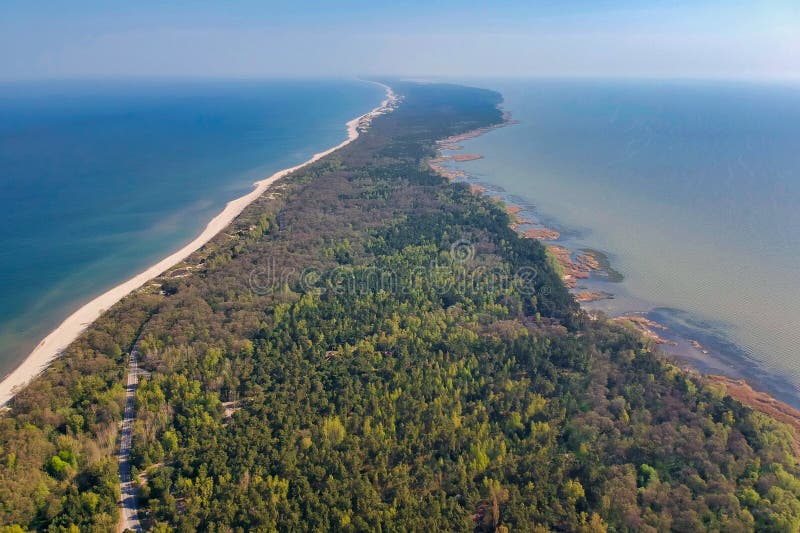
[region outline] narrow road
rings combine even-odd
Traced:
[[[129,367],[126,390],[126,399],[118,459],[119,463],[119,473],[121,488],[120,512],[121,514],[120,531],[130,530],[138,533],[143,531],[138,518],[138,512],[135,493],[136,489],[131,476],[130,453],[132,441],[132,433],[135,414],[135,394],[139,376],[138,361],[138,340],[133,347],[129,356]]]

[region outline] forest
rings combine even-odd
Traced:
[[[0,423],[0,531],[115,531],[119,490],[115,452],[124,402],[126,355],[136,341],[146,374],[137,388],[133,454],[143,524],[159,532],[330,531],[800,531],[800,471],[791,428],[732,400],[721,387],[667,360],[632,327],[585,315],[567,290],[539,241],[518,236],[503,205],[429,169],[438,139],[502,123],[500,94],[472,87],[390,81],[403,100],[395,112],[379,117],[355,142],[282,180],[252,205],[227,229],[185,262],[114,306],[86,331],[48,371],[17,395]]]

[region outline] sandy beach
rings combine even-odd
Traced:
[[[172,267],[178,264],[209,241],[232,222],[247,206],[258,198],[276,182],[285,176],[328,155],[354,141],[376,116],[393,110],[398,100],[391,87],[373,81],[386,90],[386,98],[377,108],[346,123],[348,138],[338,145],[316,154],[301,164],[281,170],[266,178],[254,183],[254,189],[246,195],[230,201],[220,213],[211,220],[197,237],[180,249],[133,277],[102,294],[79,308],[42,340],[20,365],[0,382],[0,405],[5,405],[15,393],[43,371],[57,357],[95,320],[105,311],[129,294]]]

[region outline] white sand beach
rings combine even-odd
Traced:
[[[0,382],[0,405],[5,405],[19,389],[23,387],[44,370],[57,357],[95,320],[104,312],[127,295],[182,261],[209,241],[232,222],[247,206],[258,198],[276,182],[285,176],[345,146],[357,138],[362,130],[367,127],[374,117],[393,110],[397,102],[397,97],[390,87],[379,83],[386,91],[386,99],[377,107],[364,115],[355,118],[346,124],[348,136],[346,140],[334,147],[314,155],[308,160],[296,166],[279,171],[267,178],[254,183],[254,189],[249,193],[228,203],[222,211],[210,221],[202,232],[188,244],[135,276],[102,294],[84,305],[67,318],[54,330],[44,338],[20,365]]]

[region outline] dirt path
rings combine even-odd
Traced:
[[[139,376],[138,361],[138,340],[129,354],[129,367],[126,391],[126,399],[118,459],[119,463],[119,474],[121,486],[121,493],[120,510],[121,516],[119,531],[131,530],[138,533],[143,531],[138,518],[138,510],[136,500],[136,487],[132,480],[130,460],[130,452],[132,440],[132,432],[135,415],[135,394]]]

